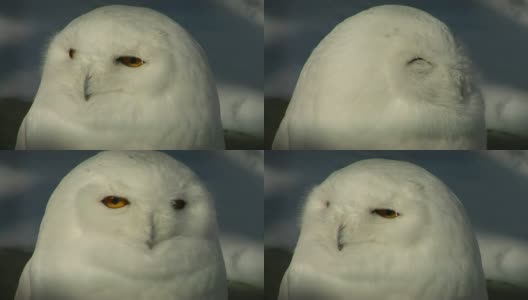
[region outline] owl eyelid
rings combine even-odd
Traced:
[[[424,61],[426,60],[420,57],[415,57],[413,58],[407,62],[407,64],[411,64],[418,61]]]
[[[422,57],[418,56],[415,57],[409,60],[406,64],[408,66],[412,65],[413,64],[420,62],[425,63],[432,66],[434,65],[428,60]]]

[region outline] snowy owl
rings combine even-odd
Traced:
[[[53,38],[46,54],[41,83],[32,106],[22,123],[18,133],[16,149],[224,149],[224,144],[217,90],[204,53],[198,43],[181,27],[168,17],[150,9],[138,7],[116,5],[98,8],[75,19]]]
[[[486,136],[483,101],[479,91],[474,84],[469,60],[457,45],[447,26],[427,13],[414,8],[394,5],[386,5],[369,9],[349,18],[341,23],[320,42],[304,66],[291,100],[274,140],[273,149],[486,149]]]
[[[441,181],[425,170],[410,163],[378,159],[371,159],[358,162],[335,172],[311,192],[305,206],[300,234],[291,263],[281,283],[279,300],[349,300],[353,299],[400,300],[484,300],[488,298],[478,245],[462,205],[457,198]]]
[[[157,299],[192,300],[227,300],[227,282],[224,263],[218,239],[214,205],[206,189],[189,169],[165,154],[154,152],[103,152],[80,164],[63,179],[51,196],[42,221],[35,250],[21,276],[15,300]]]

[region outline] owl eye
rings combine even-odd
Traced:
[[[425,75],[430,73],[434,69],[434,65],[429,61],[423,58],[419,57],[414,57],[414,58],[408,61],[407,63],[407,67],[414,72],[418,74]]]
[[[129,201],[125,198],[116,196],[105,196],[101,201],[105,206],[112,209],[116,209],[121,208],[125,206],[129,205]]]
[[[407,64],[410,65],[414,63],[430,63],[428,62],[424,59],[420,57],[414,57],[414,58],[408,61]]]
[[[393,210],[389,209],[375,209],[371,212],[374,214],[376,214],[384,218],[391,219],[393,219],[401,215],[397,212]]]
[[[172,205],[174,209],[179,210],[183,209],[186,205],[186,201],[182,199],[174,199],[176,200],[172,200]]]
[[[68,53],[70,58],[73,59],[75,56],[76,50],[71,48],[70,48]]]
[[[117,57],[117,62],[118,62],[129,67],[133,67],[133,68],[142,66],[145,62],[140,58],[132,56],[122,56],[118,58]]]

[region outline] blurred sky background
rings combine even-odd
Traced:
[[[431,14],[448,25],[456,37],[467,49],[480,77],[482,91],[486,102],[487,110],[486,115],[488,128],[528,137],[528,77],[526,73],[528,69],[528,0],[377,0],[287,0],[267,0],[265,7],[265,79],[264,89],[266,97],[276,97],[289,100],[293,91],[302,67],[317,44],[341,21],[365,9],[384,4],[400,4],[419,8]]]
[[[336,151],[267,151],[265,157],[264,211],[265,217],[265,235],[264,242],[266,248],[277,248],[293,251],[298,237],[301,212],[305,199],[312,187],[320,183],[334,171],[360,160],[371,158],[383,158],[407,161],[423,167],[444,182],[457,196],[463,204],[478,237],[486,277],[525,287],[528,292],[528,220],[526,216],[528,205],[526,198],[528,194],[528,151]]]
[[[205,50],[217,82],[221,103],[223,124],[225,128],[240,131],[259,137],[263,137],[263,52],[264,0],[183,0],[179,1],[143,0],[45,0],[2,0],[0,4],[0,56],[3,62],[0,71],[0,97],[14,97],[26,101],[32,101],[39,85],[42,62],[48,43],[52,36],[61,30],[73,19],[97,7],[113,4],[120,4],[149,7],[170,17],[190,32]]]

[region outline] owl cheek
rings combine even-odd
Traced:
[[[409,220],[405,220],[394,226],[393,232],[394,240],[400,243],[408,245],[412,245],[420,243],[422,240],[427,239],[433,238],[429,232],[427,226],[425,226],[420,222],[404,222]],[[422,230],[416,230],[416,228],[420,228]]]

